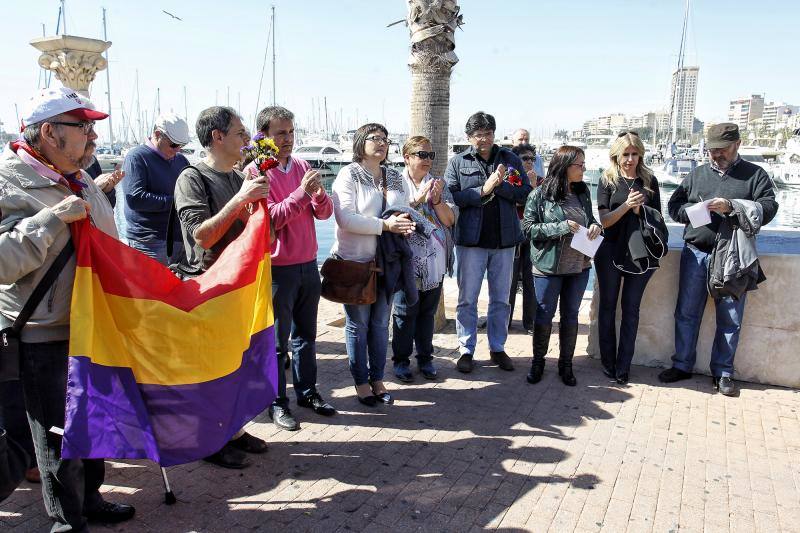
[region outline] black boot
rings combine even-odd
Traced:
[[[558,364],[559,376],[561,376],[563,383],[568,386],[575,386],[577,382],[572,370],[572,362],[577,338],[578,324],[561,324],[559,328],[559,335],[560,351]]]
[[[527,376],[527,381],[532,384],[538,383],[542,378],[543,371],[545,363],[545,357],[548,350],[549,342],[552,328],[552,324],[541,325],[539,324],[534,324],[533,331],[533,358],[530,371]]]

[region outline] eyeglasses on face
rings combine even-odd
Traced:
[[[52,121],[51,124],[54,124],[66,126],[80,128],[82,129],[84,135],[88,135],[90,131],[94,129],[95,122],[91,121],[70,122],[58,121]]]
[[[639,137],[639,136],[638,132],[634,131],[623,131],[618,134],[617,138],[620,138],[624,136],[629,134],[634,136]]]
[[[524,162],[531,162],[535,161],[535,156],[525,155],[526,156],[521,156],[520,159]]]
[[[415,155],[420,159],[424,160],[427,159],[434,160],[435,158],[435,151],[429,151],[419,150],[421,151],[414,152],[409,155]]]
[[[475,132],[469,135],[472,138],[477,139],[481,139],[485,140],[492,139],[494,138],[494,134],[493,130],[488,132]]]
[[[388,138],[381,136],[375,135],[371,135],[364,138],[368,141],[371,141],[376,144],[388,144],[389,142]]]
[[[573,163],[568,166],[575,166],[581,168],[582,170],[586,170],[586,167],[585,162],[583,163]]]

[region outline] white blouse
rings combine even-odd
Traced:
[[[330,251],[343,259],[364,262],[374,260],[377,248],[377,236],[383,232],[383,223],[380,217],[383,200],[381,189],[382,176],[375,178],[360,164],[355,162],[341,168],[332,186],[332,197],[335,219],[335,241]],[[392,168],[383,167],[386,172],[386,182],[387,186],[386,207],[399,206],[409,206],[403,178],[398,171]]]

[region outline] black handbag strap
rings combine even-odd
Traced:
[[[37,285],[28,299],[17,317],[14,321],[11,327],[13,334],[18,336],[36,308],[61,272],[74,251],[74,245],[71,238],[51,265]]]

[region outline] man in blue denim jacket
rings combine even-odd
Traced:
[[[494,142],[496,126],[494,116],[478,111],[467,120],[465,131],[472,146],[449,161],[444,177],[460,211],[455,231],[455,237],[459,293],[456,322],[461,355],[457,363],[457,369],[465,373],[472,372],[477,333],[477,302],[483,280],[488,272],[489,298],[487,333],[491,360],[504,370],[514,370],[513,364],[503,348],[507,337],[510,308],[508,301],[512,275],[515,247],[523,238],[515,206],[524,203],[532,188],[519,158],[509,150],[497,146]]]

